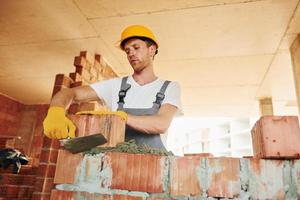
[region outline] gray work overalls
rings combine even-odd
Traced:
[[[160,89],[157,93],[156,95],[156,99],[153,103],[153,106],[150,108],[145,108],[141,109],[137,108],[124,108],[124,103],[125,105],[124,99],[128,90],[130,89],[131,85],[127,83],[127,81],[128,77],[123,77],[120,90],[119,93],[118,110],[124,111],[125,112],[129,114],[140,116],[147,115],[153,115],[157,113],[165,96],[165,92],[170,82],[171,81],[165,81]],[[132,139],[135,139],[136,143],[139,145],[145,144],[151,147],[165,149],[161,139],[160,134],[146,134],[133,129],[127,126],[126,128],[125,137],[125,141],[128,141]]]

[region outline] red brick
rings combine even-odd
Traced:
[[[55,80],[55,86],[64,86],[68,88],[72,85],[71,84],[73,81],[71,78],[63,74],[57,74]]]
[[[117,145],[119,143],[124,142],[125,136],[125,121],[121,120],[121,118],[117,116],[109,115],[101,115],[103,116],[95,115],[68,115],[68,118],[75,124],[76,128],[76,136],[80,136],[96,134],[100,133],[103,134],[108,141],[107,143],[102,146],[108,146],[113,147]]]
[[[53,178],[55,174],[56,165],[55,164],[41,163],[40,164],[38,168],[38,177],[42,177]]]
[[[54,187],[54,178],[48,178],[38,177],[37,179],[36,177],[35,192],[50,193],[51,191]]]
[[[44,193],[34,192],[32,196],[32,200],[50,200],[50,193]]]
[[[77,168],[79,167],[81,162],[83,158],[83,155],[81,154],[73,154],[67,151],[63,150],[59,150],[57,164],[54,181],[55,184],[65,184],[69,183],[70,184],[74,183],[76,175]]]
[[[36,176],[34,175],[27,175],[15,174],[5,173],[1,173],[0,184],[1,185],[7,184],[10,185],[24,185],[31,186],[35,184],[35,180]]]
[[[51,200],[71,200],[75,199],[73,197],[74,192],[70,191],[54,190],[52,190],[51,193]]]
[[[32,159],[33,157],[33,161],[32,165],[37,167],[39,164],[40,160],[39,160],[44,140],[44,136],[42,135],[34,135],[33,138],[30,150],[30,155],[29,155]],[[37,130],[39,128],[36,128],[36,132]]]
[[[76,127],[76,131],[75,133],[77,137],[84,136],[85,136],[86,130],[86,126],[88,119],[89,116],[87,115],[68,115],[68,118],[73,122]]]
[[[239,196],[241,187],[239,171],[240,170],[239,159],[235,158],[229,158],[223,157],[225,158],[208,158],[208,167],[207,165],[208,173],[208,180],[212,180],[209,182],[208,195],[208,196],[213,197],[229,198],[233,198]]]
[[[92,111],[99,110],[99,109],[101,105],[98,105],[100,104],[96,101],[92,102],[84,102],[80,103],[79,110],[80,111]]]
[[[194,196],[201,195],[202,193],[202,189],[198,180],[197,174],[196,172],[197,168],[199,168],[201,164],[201,158],[199,157],[187,156],[189,157],[173,157],[170,159],[171,163],[170,170],[170,194],[176,196]]]
[[[69,115],[73,115],[77,113],[78,111],[79,113],[79,104],[77,103],[73,103],[73,105],[72,103],[68,109],[68,113]]]
[[[120,118],[121,117],[110,115],[106,115],[98,116],[94,115],[88,117],[88,122],[87,122],[85,135],[88,135],[100,133],[103,134],[108,141],[106,144],[102,145],[103,146],[115,147],[118,143],[124,142],[125,138],[125,121]]]
[[[69,77],[75,82],[82,81],[82,78],[80,74],[75,72],[73,72],[69,74]]]
[[[61,89],[62,91],[63,86],[54,86],[52,92],[52,96],[51,94],[52,97],[56,95]]]
[[[29,165],[22,165],[21,169],[20,170],[19,175],[35,175],[37,171],[37,169]],[[13,165],[11,165],[6,169],[0,168],[0,174],[5,173],[12,173],[13,167]]]
[[[84,85],[84,82],[82,81],[77,81],[79,82],[74,82],[71,84],[71,88],[72,88]]]
[[[81,74],[79,70],[77,70],[77,68],[84,68],[88,70],[89,70],[89,69],[91,65],[89,61],[83,56],[76,56],[74,59],[74,66],[76,67],[76,72],[80,74]]]
[[[61,145],[60,144],[59,140],[55,139],[50,139],[45,136],[44,135],[43,142],[43,148],[48,148],[59,149]]]
[[[154,155],[138,154],[116,153],[106,153],[110,157],[112,172],[112,182],[111,189],[121,189],[126,190],[147,192],[154,193],[159,193],[163,192],[164,170],[164,165],[166,157]]]
[[[44,149],[46,148],[42,149],[40,157],[40,162],[52,163],[56,163],[58,154],[58,150],[56,149]]]
[[[251,132],[252,132],[253,149],[255,157],[260,158],[300,158],[300,134],[298,118],[295,116],[264,116],[259,119],[256,123]]]
[[[2,185],[0,188],[0,196],[2,196],[10,198],[20,198],[18,197],[30,198],[32,195],[33,190],[31,189],[34,187],[30,186],[26,186],[10,185]]]

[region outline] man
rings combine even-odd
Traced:
[[[63,90],[56,94],[51,101],[48,113],[43,123],[45,136],[58,139],[69,137],[75,137],[75,127],[71,121],[65,116],[65,109],[74,101],[87,101],[100,99],[106,103],[108,107],[112,110],[109,114],[117,115],[126,121],[126,128],[125,141],[135,139],[137,144],[146,144],[149,146],[159,148],[165,148],[159,135],[166,132],[174,116],[181,106],[180,97],[180,88],[177,82],[164,81],[160,79],[155,75],[153,67],[154,56],[157,54],[159,45],[153,33],[146,27],[139,25],[128,26],[122,33],[119,46],[126,54],[128,60],[134,71],[132,76],[101,81],[88,86],[84,86]]]

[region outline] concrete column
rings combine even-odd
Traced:
[[[291,57],[292,61],[294,77],[295,87],[296,91],[297,101],[298,105],[299,105],[300,105],[300,34],[298,34],[296,38],[290,48]],[[298,111],[300,114],[300,107],[298,106]]]
[[[273,109],[272,98],[264,98],[259,100],[260,112],[261,116],[273,115]]]

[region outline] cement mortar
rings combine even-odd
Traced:
[[[170,156],[175,155],[170,151],[168,151],[163,149],[153,148],[146,145],[137,145],[135,141],[136,140],[129,140],[131,141],[121,143],[119,144],[115,147],[98,147],[94,148],[89,151],[85,152],[85,154],[92,155],[108,152],[120,152],[138,154],[152,154],[164,156]]]

